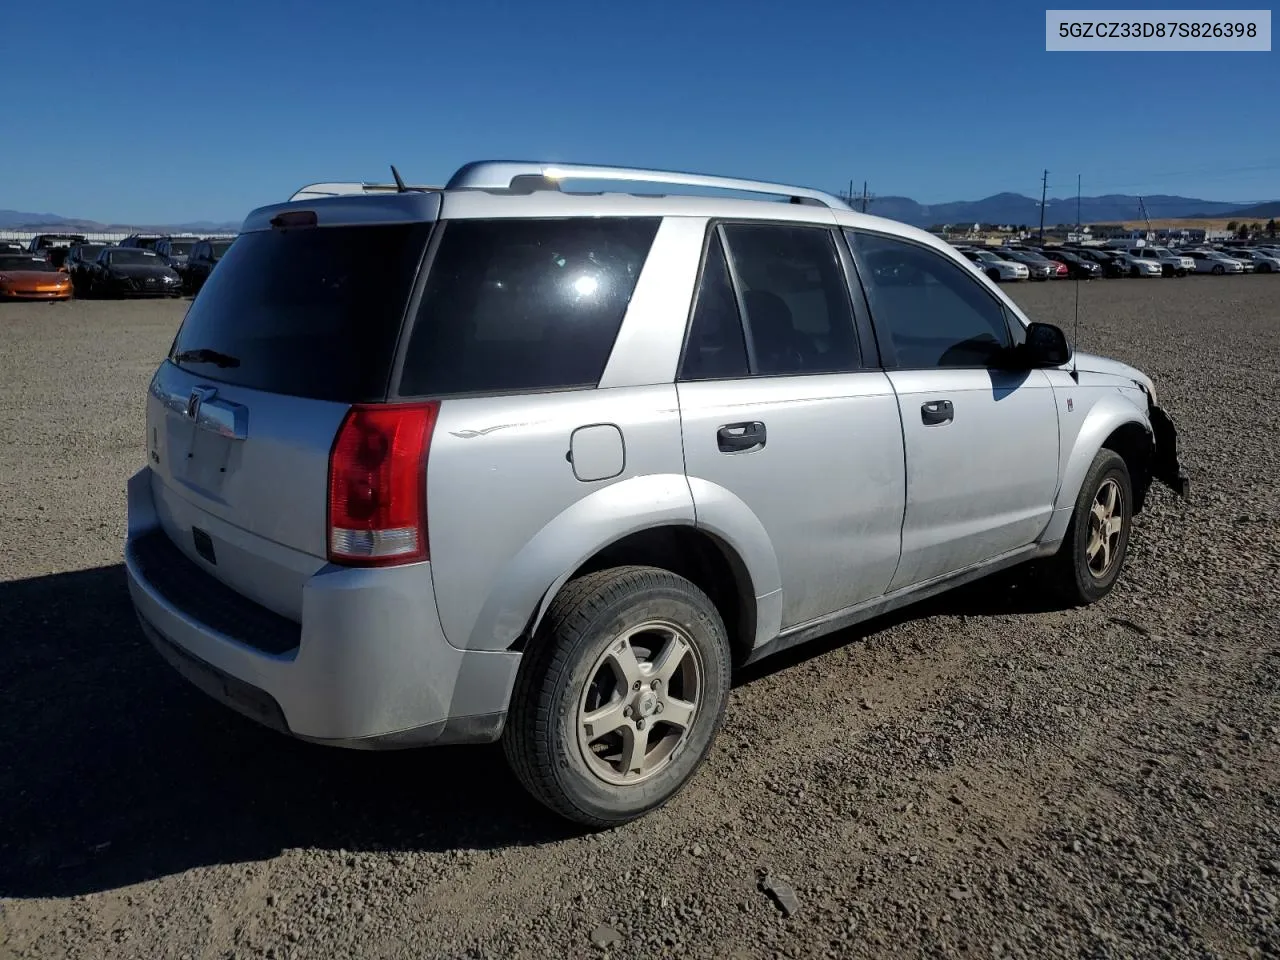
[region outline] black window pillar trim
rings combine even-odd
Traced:
[[[751,331],[750,320],[746,309],[741,280],[737,268],[734,255],[729,246],[723,222],[714,220],[713,225],[715,233],[719,240],[722,252],[726,262],[734,298],[738,313],[740,326],[743,333],[748,365],[748,376],[753,377],[759,376],[753,335]]]
[[[862,277],[853,244],[848,235],[852,228],[842,227],[836,229],[834,240],[846,279],[846,286],[850,299],[862,366],[866,369],[883,369],[885,365],[883,358],[884,347],[872,321],[869,301],[862,281]]]

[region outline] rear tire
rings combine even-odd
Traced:
[[[1221,275],[1225,273],[1225,267],[1221,264],[1216,264],[1212,269],[1212,273],[1215,275]]]
[[[711,748],[726,706],[731,674],[730,647],[722,619],[708,597],[692,583],[658,567],[624,566],[588,574],[567,584],[555,598],[525,656],[513,692],[503,743],[511,769],[531,795],[560,816],[596,829],[631,821],[665,804],[685,785]]]
[[[1125,460],[1115,451],[1105,448],[1098,452],[1081,486],[1071,520],[1058,553],[1051,559],[1045,569],[1048,584],[1067,605],[1076,606],[1092,604],[1109,594],[1119,576],[1126,556],[1132,523],[1132,482]]]

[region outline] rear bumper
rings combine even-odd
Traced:
[[[263,615],[276,616],[240,598],[243,609],[227,611],[224,594],[215,614],[208,598],[228,589],[200,568],[181,577],[151,575],[156,559],[147,554],[147,537],[163,536],[152,498],[149,471],[144,468],[128,482],[129,530],[125,548],[127,580],[134,607],[147,637],[167,661],[196,686],[233,709],[272,728],[303,739],[347,747],[371,749],[442,743],[490,742],[500,735],[521,654],[510,651],[462,651],[448,644],[440,627],[427,564],[377,570],[325,566],[306,583],[296,646],[263,643],[259,629]],[[174,562],[191,562],[175,548]]]

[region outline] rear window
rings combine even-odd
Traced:
[[[441,394],[515,392],[595,386],[601,377],[638,278],[658,228],[659,218],[567,218],[538,220],[461,220],[448,222],[433,261],[405,355],[399,393],[403,396],[432,396]]]
[[[432,223],[284,229],[243,234],[231,245],[188,311],[170,354],[171,360],[203,377],[275,393],[343,402],[384,399],[403,318]],[[191,351],[217,360],[200,362],[176,359]]]

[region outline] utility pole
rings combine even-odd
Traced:
[[[1077,218],[1076,231],[1078,235],[1081,230],[1081,175],[1078,173],[1077,180]]]
[[[866,214],[868,200],[867,185],[867,181],[864,180],[861,204],[861,212]]]
[[[1039,240],[1043,242],[1044,221],[1045,205],[1047,193],[1047,176],[1049,171],[1045,168],[1042,181],[1042,200],[1040,206],[1040,215]]]

